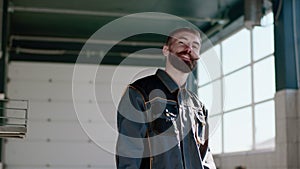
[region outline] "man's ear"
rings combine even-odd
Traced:
[[[169,54],[169,47],[166,45],[164,45],[162,51],[162,52],[164,56],[168,56]]]

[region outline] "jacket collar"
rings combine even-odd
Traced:
[[[176,83],[164,70],[158,69],[156,72],[156,76],[158,76],[158,77],[168,89],[171,93],[172,93],[179,89],[179,87]],[[185,84],[184,87],[186,86]]]

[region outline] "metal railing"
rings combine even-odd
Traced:
[[[27,100],[7,99],[0,99],[0,138],[24,138],[27,132],[28,111],[29,105],[29,101]]]

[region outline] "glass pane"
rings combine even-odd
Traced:
[[[267,15],[263,16],[263,18],[261,20],[261,25],[264,27],[269,26],[274,23],[274,17],[273,12],[269,12]]]
[[[222,153],[222,133],[221,117],[223,116],[219,115],[217,116],[215,116],[208,119],[209,125],[209,146],[213,154],[217,154]]]
[[[226,74],[243,66],[250,63],[251,59],[250,58],[251,51],[250,44],[250,33],[248,30],[244,29],[232,36],[222,42],[223,58],[223,68],[224,74]]]
[[[255,142],[256,149],[274,148],[275,146],[275,116],[274,105],[274,101],[268,101],[268,102],[256,105],[255,108],[255,134],[256,138]]]
[[[201,102],[205,104],[205,106],[209,111],[209,115],[218,114],[216,113],[221,113],[222,108],[221,105],[221,87],[220,80],[218,80],[210,84],[204,86],[198,89],[198,95]]]
[[[224,114],[224,152],[231,152],[244,151],[251,150],[252,146],[252,122],[251,111],[251,107],[247,107],[242,109]]]
[[[253,55],[254,60],[257,60],[268,55],[273,53],[274,51],[274,28],[273,24],[266,27],[255,27],[253,30]]]
[[[274,60],[274,56],[272,56],[259,62],[254,64],[254,98],[255,102],[261,101],[265,99],[273,98],[275,93],[275,75]]]
[[[200,59],[197,64],[198,64],[197,68],[198,74],[198,84],[201,85],[202,85],[211,81],[211,78],[207,69],[205,62],[204,63],[203,59]]]
[[[224,99],[225,97],[224,111],[225,111],[242,106],[244,106],[251,103],[251,76],[250,67],[247,67],[239,71],[229,75],[224,78],[224,84],[223,88],[225,89],[224,92]]]
[[[202,54],[201,53],[200,60],[198,63],[198,73],[199,85],[202,85],[218,78],[221,76],[221,70],[220,51],[220,45],[217,45],[210,49]]]

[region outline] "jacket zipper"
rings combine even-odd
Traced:
[[[149,132],[147,129],[147,136],[149,148],[150,156],[150,169],[152,169],[153,158],[151,150],[150,138],[148,137],[150,137]]]
[[[154,168],[152,166],[153,161],[153,157],[150,157],[150,169]]]

